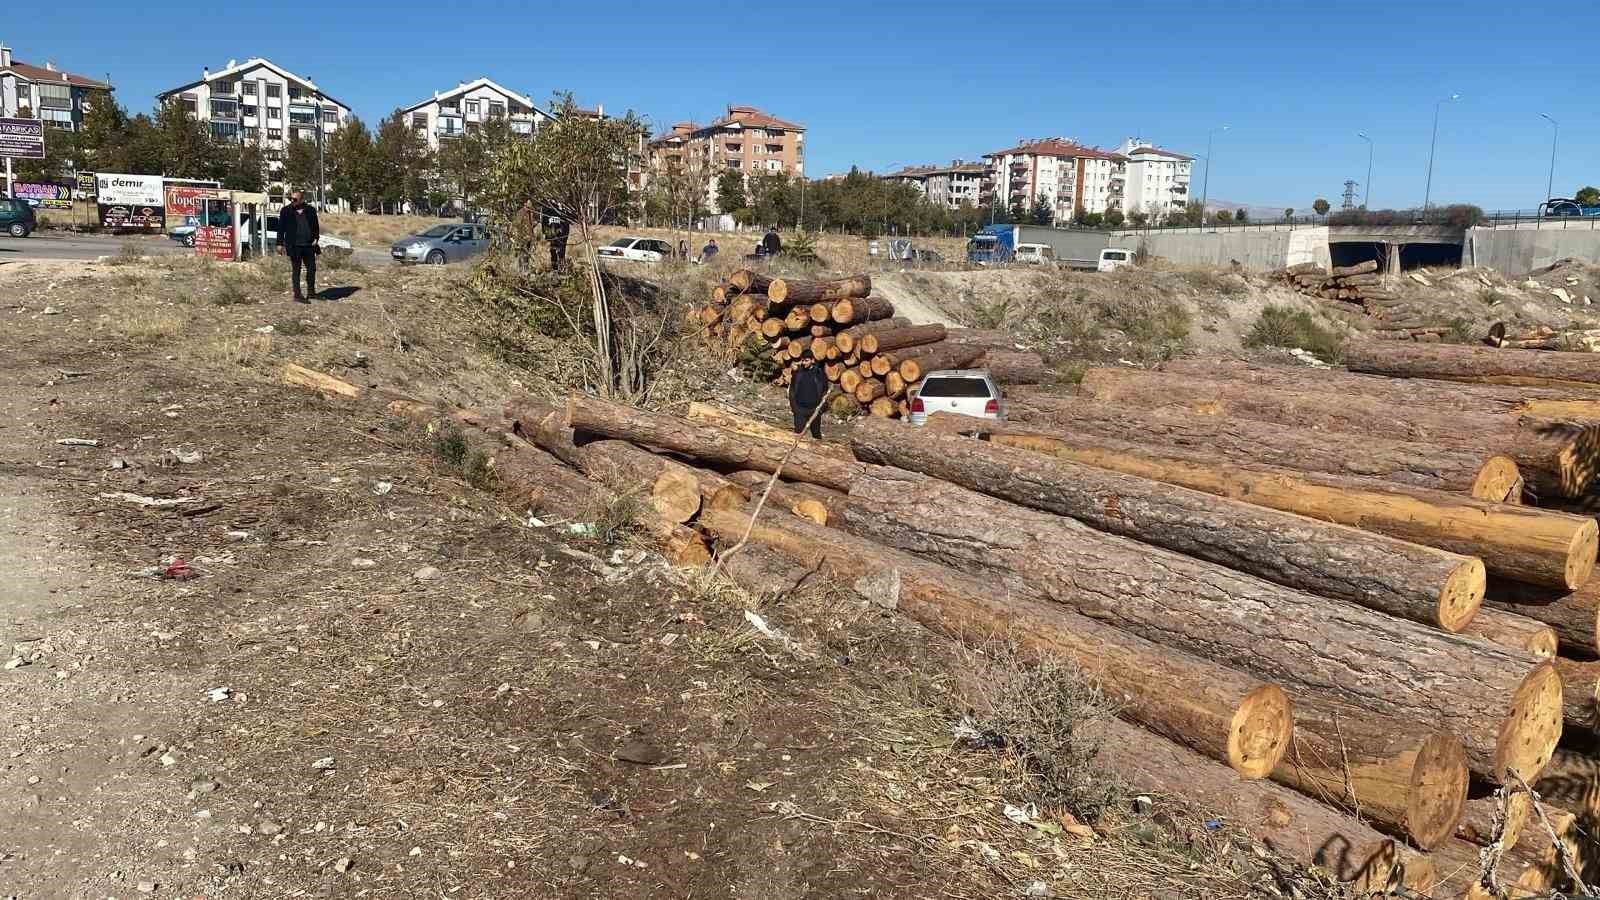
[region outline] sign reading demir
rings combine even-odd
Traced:
[[[0,158],[33,159],[43,159],[45,155],[45,142],[43,121],[24,118],[0,118]]]
[[[161,207],[164,202],[162,176],[154,176],[118,174],[99,174],[96,179],[97,199],[103,205],[123,205]]]

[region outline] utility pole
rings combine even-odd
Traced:
[[[1213,150],[1213,138],[1218,128],[1212,128],[1208,133],[1206,157],[1206,168],[1203,183],[1202,205],[1200,226],[1203,228],[1205,221],[1205,216],[1209,195],[1209,179]],[[1224,124],[1219,127],[1221,131],[1226,132],[1231,126]]]
[[[1551,159],[1549,175],[1547,182],[1546,201],[1552,196],[1553,188],[1553,177],[1556,160],[1557,144],[1559,133],[1559,123],[1554,118],[1547,114],[1541,112],[1540,116],[1550,122],[1553,126]]]
[[[314,93],[315,110],[314,117],[317,139],[318,161],[318,207],[320,211],[326,212],[326,198],[325,191],[326,187],[322,96],[319,91]]]
[[[1357,135],[1369,144],[1369,159],[1367,173],[1367,179],[1363,187],[1363,198],[1362,209],[1371,210],[1370,197],[1370,186],[1372,178],[1373,148],[1374,144],[1372,139],[1363,131],[1359,131]]]
[[[1432,137],[1430,144],[1430,153],[1425,192],[1425,198],[1423,211],[1426,215],[1431,199],[1431,180],[1434,163],[1437,138],[1437,129],[1442,103],[1459,99],[1460,93],[1453,93],[1449,97],[1437,101],[1433,122]]]

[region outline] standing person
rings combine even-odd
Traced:
[[[307,303],[316,296],[316,257],[319,252],[320,228],[316,209],[304,203],[302,190],[292,190],[289,203],[280,209],[277,243],[289,258],[294,302]],[[300,292],[300,276],[302,265],[305,270],[305,295]]]
[[[546,217],[550,247],[551,270],[559,270],[564,263],[570,227],[565,218],[551,211]]]
[[[685,261],[689,261],[689,254],[690,250],[689,245],[686,239],[680,238],[677,246],[677,250],[679,258]]]
[[[771,257],[778,255],[781,249],[781,240],[776,230],[769,227],[761,242],[762,251],[763,255]]]
[[[802,358],[793,373],[789,387],[789,396],[795,433],[800,434],[810,419],[810,432],[814,439],[821,439],[821,412],[818,408],[827,394],[829,384],[823,371],[811,358]]]
[[[715,238],[711,238],[708,242],[702,249],[699,263],[704,264],[710,262],[716,255],[719,251]]]

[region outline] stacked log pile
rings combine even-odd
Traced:
[[[958,340],[942,325],[913,326],[908,319],[896,317],[892,303],[871,295],[871,278],[865,274],[831,281],[802,281],[771,277],[741,269],[712,289],[709,303],[690,312],[706,339],[773,364],[775,382],[786,385],[804,359],[821,366],[828,380],[872,416],[895,419],[909,414],[913,390],[927,372],[940,369],[986,367],[1003,383],[1040,383],[1052,375],[1037,355],[963,336]]]
[[[1380,273],[1378,263],[1371,260],[1351,266],[1328,269],[1314,263],[1300,263],[1269,274],[1297,292],[1346,311],[1362,314],[1374,320],[1374,335],[1385,339],[1436,342],[1453,329],[1451,325],[1417,313]]]
[[[850,445],[818,443],[710,406],[673,416],[574,395],[563,406],[524,399],[495,414],[451,412],[496,452],[495,467],[520,503],[567,502],[584,484],[645,499],[641,524],[680,565],[713,565],[761,592],[820,578],[844,585],[890,572],[897,612],[959,639],[1007,638],[1031,653],[1074,662],[1121,703],[1120,721],[1102,724],[1102,762],[1135,789],[1189,796],[1287,857],[1372,890],[1403,883],[1415,896],[1480,896],[1485,859],[1498,883],[1529,891],[1570,887],[1570,871],[1600,862],[1591,837],[1600,802],[1600,760],[1589,755],[1600,738],[1600,581],[1595,580],[1597,520],[1524,503],[1589,491],[1600,453],[1583,405],[1600,394],[1600,370],[1557,359],[1532,367],[1460,357],[1394,357],[1353,347],[1355,368],[1417,380],[1206,362],[1161,373],[1091,370],[1078,397],[1013,396],[1009,422],[935,415],[924,429],[869,416],[850,426]],[[901,326],[850,333],[850,354],[875,337],[866,364],[901,349],[933,346]]]

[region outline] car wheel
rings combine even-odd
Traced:
[[[10,225],[8,231],[11,236],[17,238],[27,237],[29,232],[25,224],[18,222]]]
[[[196,239],[195,235],[190,234],[184,236],[181,242],[183,246],[190,248],[195,247]]]
[[[445,264],[446,260],[445,254],[440,250],[431,250],[426,257],[426,262],[431,265],[441,265]]]

